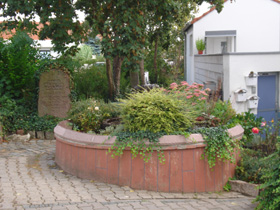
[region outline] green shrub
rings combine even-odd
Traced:
[[[39,54],[37,50],[33,45],[33,41],[26,33],[18,31],[10,40],[10,42],[0,42],[0,98],[4,95],[14,99],[18,99],[25,98],[27,101],[32,99],[32,98],[36,92],[36,87],[34,75],[38,67],[37,63],[38,63]]]
[[[54,128],[61,119],[56,117],[50,116],[39,117],[36,112],[35,112],[31,109],[30,109],[21,101],[17,101],[9,98],[5,96],[4,96],[0,98],[0,122],[1,120],[3,126],[4,134],[7,134],[12,133],[19,129],[23,129],[26,131],[31,131],[29,130],[36,131],[50,131],[54,129]]]
[[[261,178],[264,174],[265,170],[267,170],[270,166],[270,164],[264,161],[263,162],[264,157],[263,153],[261,151],[257,150],[247,149],[243,149],[241,152],[241,159],[238,164],[235,170],[235,175],[236,179],[248,182],[257,184],[261,184],[262,182]]]
[[[3,133],[5,134],[9,132],[11,130],[15,130],[14,126],[13,117],[15,113],[16,108],[17,106],[15,101],[6,96],[2,96],[1,98],[0,96],[0,122],[2,123],[3,129]]]
[[[90,46],[84,44],[80,46],[79,50],[73,58],[73,59],[78,61],[79,63],[83,64],[88,62],[92,60],[92,50]]]
[[[120,100],[121,114],[122,121],[124,124],[125,129],[131,132],[134,132],[142,130],[144,131],[148,130],[155,133],[158,132],[163,131],[167,133],[171,133],[177,131],[184,131],[189,128],[193,126],[195,116],[192,106],[179,99],[175,95],[163,93],[165,91],[158,89],[154,89],[149,92],[145,91],[141,93],[129,94],[128,99]]]
[[[256,209],[263,209],[276,210],[280,209],[280,146],[278,143],[277,148],[277,151],[269,156],[269,157],[265,158],[265,162],[271,166],[265,173],[263,176],[264,184],[261,185],[261,189],[263,189],[263,191],[261,191],[259,196],[257,196],[256,201],[259,202],[259,203]],[[278,141],[279,143],[279,135],[278,137]]]
[[[263,135],[260,135],[262,142],[261,140],[260,146],[262,147],[263,151],[263,153],[267,156],[271,154],[276,151],[276,147],[278,140],[279,142],[280,126],[280,122],[278,121],[274,122],[274,120],[273,120],[269,122],[262,122],[261,128]]]
[[[156,77],[156,73],[154,67],[154,51],[153,49],[149,51],[149,52],[145,57],[145,61],[144,66],[145,64],[145,70],[149,72],[149,76],[150,82],[152,84],[158,83],[156,84],[162,85],[165,87],[167,87],[176,79],[174,75],[172,75],[171,67],[168,64],[164,59],[162,55],[164,53],[162,48],[158,48],[157,65],[157,79]]]
[[[107,100],[108,98],[108,84],[105,65],[99,65],[97,66],[93,65],[89,68],[82,69],[84,68],[82,68],[73,73],[74,90],[77,96],[78,96],[78,100],[81,100],[89,98],[95,98]]]
[[[223,101],[219,99],[220,100],[214,101],[216,100],[211,100],[207,103],[205,111],[210,120],[210,116],[214,117],[217,121],[216,125],[214,126],[225,125],[231,120],[231,119],[235,117],[236,113],[231,104],[230,101]]]
[[[63,119],[52,116],[46,116],[40,117],[36,114],[31,114],[33,115],[27,116],[25,117],[23,123],[26,126],[23,126],[23,129],[27,131],[53,131],[55,127],[55,126]]]
[[[114,104],[110,103],[107,104],[100,100],[99,101],[92,99],[86,99],[88,100],[84,100],[73,103],[68,115],[71,121],[74,125],[74,128],[81,131],[85,132],[89,132],[89,131],[97,133],[99,133],[99,132],[101,128],[102,122],[104,119],[114,117],[118,115],[118,112]]]

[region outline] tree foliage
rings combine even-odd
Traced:
[[[30,99],[35,92],[35,82],[34,75],[35,77],[35,72],[38,68],[38,64],[37,59],[39,58],[39,54],[35,47],[32,39],[25,33],[20,31],[8,41],[0,42],[0,97],[4,96],[4,95],[10,98],[17,99],[26,97]]]
[[[169,32],[171,28],[170,25],[178,20],[181,15],[188,15],[193,8],[194,3],[199,4],[203,2],[210,2],[216,7],[217,11],[221,11],[224,0],[140,0],[94,0],[90,1],[86,0],[34,0],[30,1],[6,0],[2,0],[0,4],[0,9],[2,9],[2,16],[9,20],[1,25],[3,30],[10,29],[19,27],[28,29],[32,33],[38,33],[41,39],[50,38],[55,46],[55,50],[65,53],[66,52],[71,53],[75,52],[76,46],[80,40],[86,39],[88,33],[92,33],[99,34],[103,37],[102,42],[102,51],[106,59],[107,65],[107,73],[110,89],[114,89],[115,94],[119,94],[121,66],[125,57],[128,60],[127,65],[133,70],[137,70],[141,59],[143,58],[143,50],[147,45],[147,35],[153,38],[161,36],[163,31]],[[89,27],[86,27],[77,20],[77,9],[85,12]],[[33,20],[35,15],[40,16],[40,22],[43,26],[39,31]],[[110,58],[113,60],[113,75],[111,72]],[[75,45],[68,49],[70,43],[75,43]],[[146,32],[155,34],[152,36]],[[115,84],[111,84],[113,80]]]

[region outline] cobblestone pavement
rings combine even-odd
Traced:
[[[83,180],[65,173],[54,164],[55,141],[33,140],[29,142],[12,142],[0,144],[0,209],[4,210],[13,209],[58,209],[69,209],[67,210],[81,209],[85,210],[90,209],[121,209],[125,210],[132,209],[138,210],[145,209],[189,209],[206,210],[211,209],[216,210],[239,209],[253,209],[257,205],[251,203],[254,198],[245,196],[234,192],[224,193],[193,193],[189,194],[173,193],[160,193],[147,191],[133,190],[128,187],[122,187],[96,182],[93,180]]]

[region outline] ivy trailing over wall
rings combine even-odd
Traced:
[[[162,148],[159,142],[159,138],[167,134],[164,132],[160,132],[154,133],[150,131],[146,131],[128,132],[123,131],[116,134],[117,139],[116,139],[115,143],[109,150],[109,152],[112,152],[112,157],[121,156],[126,148],[130,148],[133,157],[136,157],[138,154],[146,163],[151,158],[153,151],[157,151],[157,155],[160,162],[163,163],[165,162],[164,154],[163,153]]]
[[[216,164],[216,160],[224,161],[228,160],[232,163],[236,162],[235,161],[234,154],[234,149],[239,149],[239,143],[238,141],[233,139],[229,136],[228,132],[226,132],[227,128],[226,126],[221,126],[219,127],[201,128],[194,130],[194,133],[200,133],[204,136],[203,137],[206,142],[205,152],[202,156],[203,158],[207,158],[208,162],[210,168],[213,168]]]

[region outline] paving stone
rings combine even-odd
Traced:
[[[66,173],[61,173],[54,163],[55,145],[55,141],[48,141],[32,140],[29,142],[18,142],[4,143],[0,144],[0,209],[41,209],[65,209],[69,210],[84,209],[128,209],[132,210],[151,209],[198,209],[202,210],[209,209],[217,210],[234,209],[254,209],[257,204],[251,204],[253,198],[235,192],[223,193],[169,193],[151,192],[144,190],[135,190],[132,193],[130,187],[121,187],[104,183],[81,179]]]

